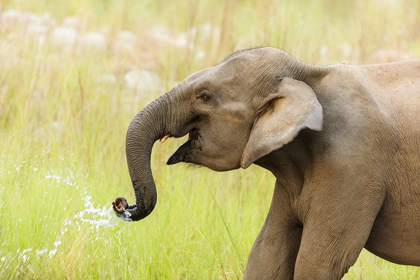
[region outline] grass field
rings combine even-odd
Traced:
[[[256,167],[225,173],[216,173],[203,168],[180,165],[168,167],[164,162],[184,139],[171,140],[154,146],[152,165],[158,191],[158,203],[154,212],[145,220],[135,223],[126,223],[116,219],[110,208],[111,202],[117,196],[125,196],[133,203],[134,197],[125,160],[125,133],[131,119],[138,110],[196,70],[216,64],[236,49],[268,45],[284,49],[297,58],[314,64],[383,62],[396,59],[420,58],[420,5],[418,1],[377,0],[367,1],[269,1],[167,1],[89,0],[61,1],[7,0],[1,2],[0,33],[0,278],[15,279],[240,279],[243,275],[248,253],[264,221],[272,195],[274,178],[270,173]],[[420,279],[420,268],[391,264],[364,251],[344,279]]]

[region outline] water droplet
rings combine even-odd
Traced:
[[[50,250],[49,255],[50,259],[51,258],[56,254],[57,250],[58,249],[52,249],[54,250]]]
[[[37,248],[36,253],[38,255],[42,255],[48,252],[48,249],[46,249],[38,250]]]

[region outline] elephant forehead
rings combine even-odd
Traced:
[[[249,74],[249,68],[243,67],[239,67],[230,63],[223,62],[221,64],[201,70],[191,75],[184,80],[185,84],[194,88],[198,87],[207,86],[214,87],[227,86],[231,88],[237,86],[243,85],[244,83],[248,83],[252,81],[253,76]]]
[[[186,78],[185,78],[183,82],[192,84],[197,82],[201,80],[207,76],[211,73],[213,67],[209,67],[196,72],[192,74]]]

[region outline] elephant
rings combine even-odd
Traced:
[[[194,73],[168,92],[150,103],[135,116],[129,126],[126,138],[126,157],[136,199],[136,204],[129,205],[124,197],[118,197],[112,204],[119,217],[132,221],[143,219],[153,211],[158,199],[150,165],[152,147],[157,140],[164,141],[169,137],[179,138],[188,134],[188,140],[177,149],[167,161],[168,165],[184,162],[204,166],[216,171],[225,171],[257,165],[270,171],[276,179],[272,201],[266,219],[250,252],[244,274],[244,279],[340,279],[355,262],[363,248],[384,259],[399,264],[420,266],[420,58],[383,64],[361,65],[338,64],[325,66],[316,66],[300,61],[282,50],[270,46],[237,51],[215,66]]]

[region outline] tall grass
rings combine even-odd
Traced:
[[[31,32],[29,19],[0,23],[0,278],[83,279],[239,279],[243,274],[248,253],[267,214],[275,180],[271,174],[256,167],[224,173],[216,173],[203,168],[180,165],[167,167],[164,160],[182,143],[182,139],[169,140],[164,145],[156,144],[153,151],[152,166],[158,190],[158,203],[151,217],[136,223],[125,223],[115,219],[109,204],[116,196],[123,195],[134,201],[126,164],[124,146],[126,129],[133,115],[146,104],[195,71],[215,64],[236,49],[266,45],[278,47],[309,63],[361,63],[378,62],[401,56],[420,57],[420,6],[417,1],[306,1],[162,1],[94,0],[57,1],[9,0],[1,5],[3,13],[12,9],[37,15],[48,13],[57,22],[41,35]],[[345,279],[420,279],[420,269],[412,267],[393,265],[364,251]],[[80,18],[79,33],[96,32],[103,35],[107,42],[105,49],[88,48],[79,42],[70,47],[57,44],[53,38],[53,30],[73,14]],[[127,85],[126,74],[136,69],[158,74],[159,85],[131,88]],[[210,35],[204,38],[198,33],[185,37],[190,47],[180,46],[173,42],[182,32],[207,23],[214,27]],[[133,32],[134,40],[120,47],[122,30]],[[159,38],[163,31],[168,33],[168,39]],[[156,26],[167,26],[156,33]]]

